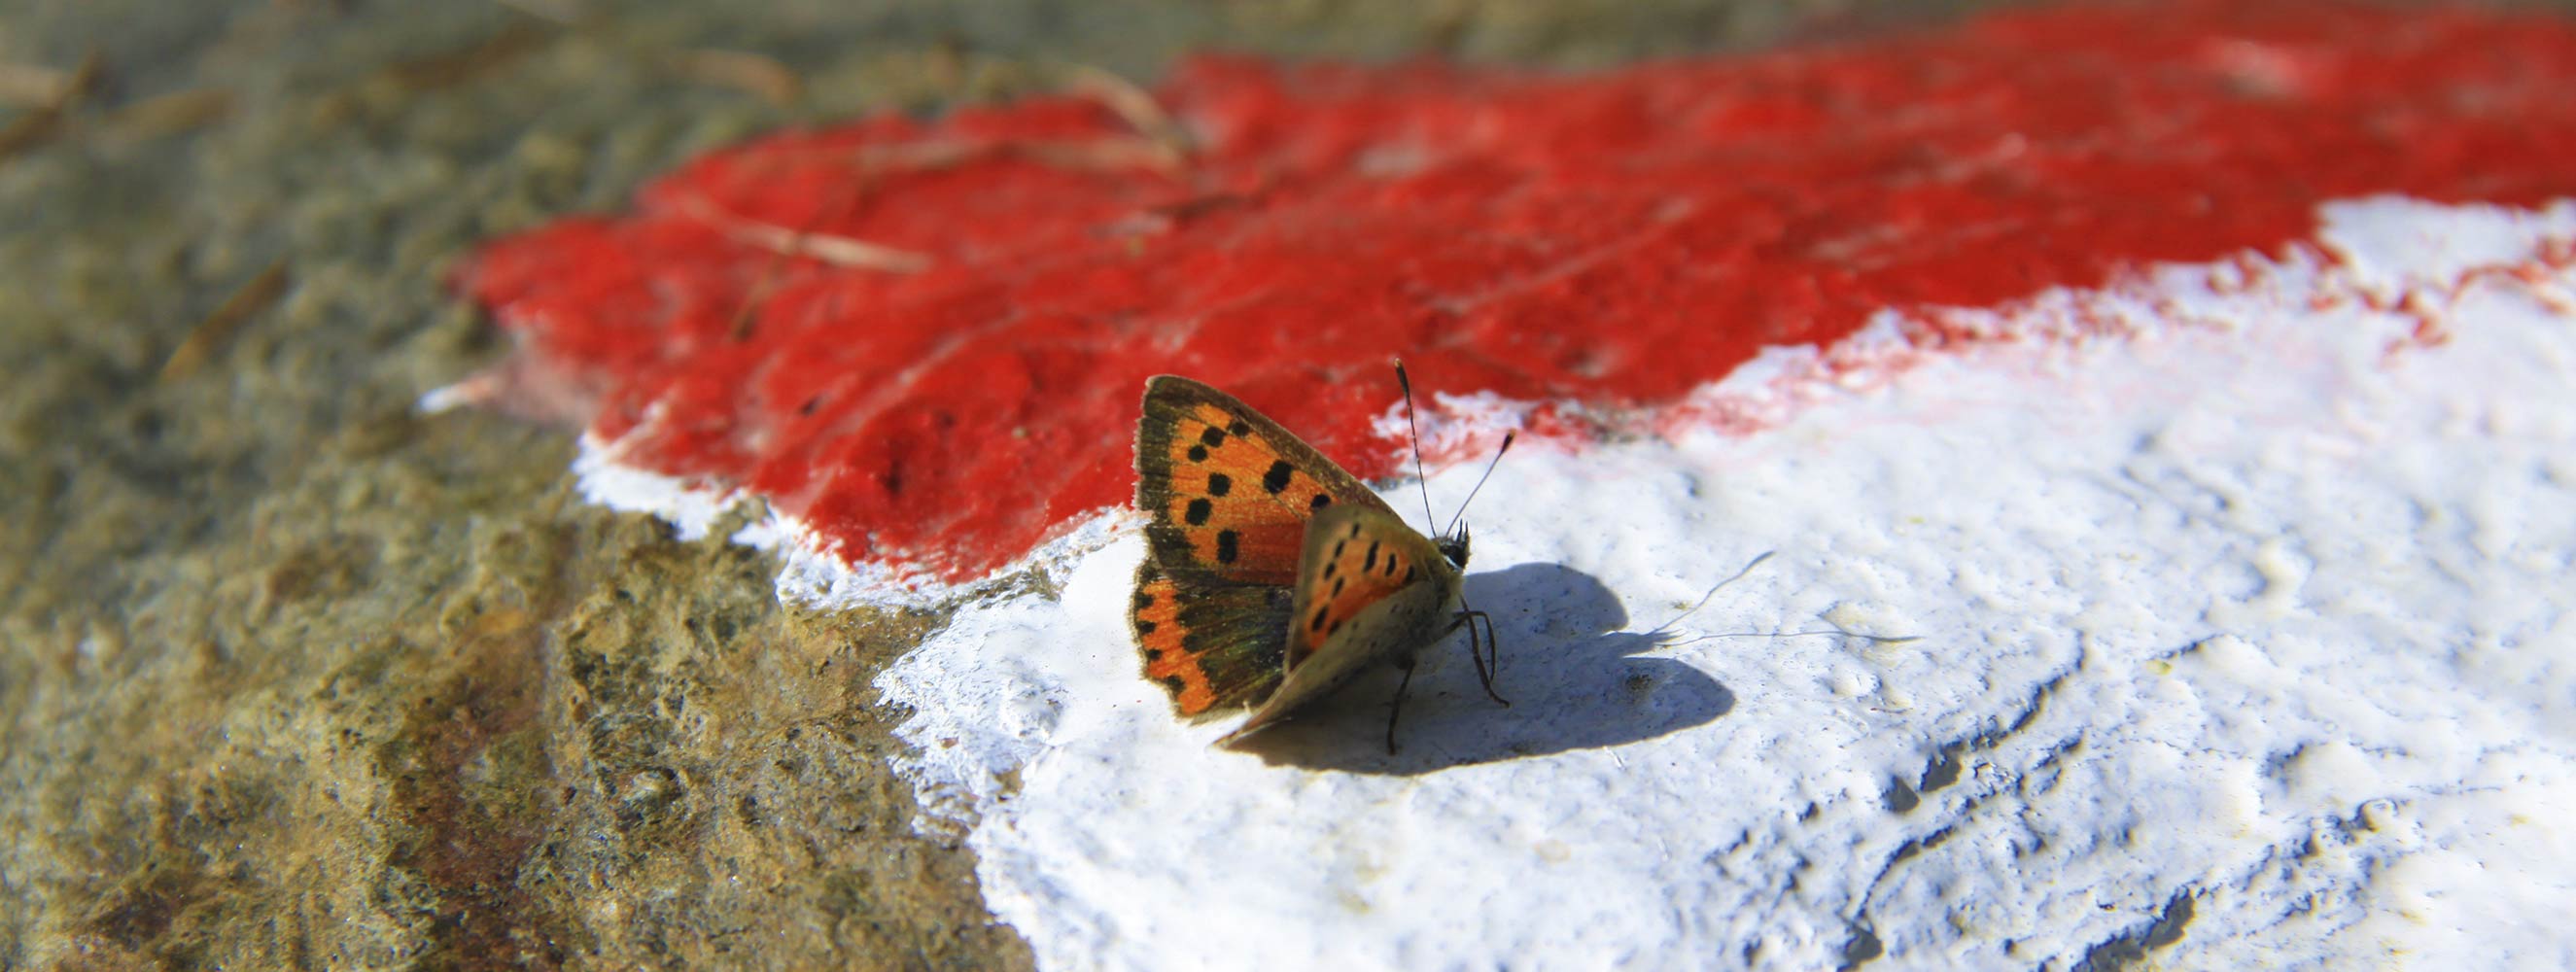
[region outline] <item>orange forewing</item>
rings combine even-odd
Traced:
[[[1211,403],[1193,405],[1179,424],[1167,455],[1172,469],[1172,494],[1156,519],[1176,525],[1189,546],[1190,560],[1232,578],[1283,585],[1291,581],[1306,522],[1318,503],[1328,505],[1334,498],[1309,475],[1300,472],[1275,446],[1254,434],[1248,422]]]
[[[1153,518],[1148,531],[1154,557],[1173,573],[1210,572],[1230,581],[1286,586],[1294,582],[1306,525],[1316,510],[1337,502],[1355,502],[1385,508],[1373,492],[1292,435],[1232,397],[1189,379],[1163,375],[1150,382],[1138,441],[1138,508]]]
[[[1314,564],[1307,565],[1312,574],[1305,579],[1307,598],[1302,615],[1293,619],[1285,662],[1292,671],[1364,609],[1421,578],[1425,565],[1421,559],[1427,546],[1417,537],[1380,537],[1367,534],[1360,522],[1352,522]]]
[[[1311,522],[1286,620],[1288,648],[1282,657],[1285,675],[1250,717],[1218,743],[1225,746],[1295,715],[1374,666],[1391,662],[1406,668],[1413,654],[1455,629],[1462,604],[1461,572],[1438,546],[1391,513],[1354,504],[1328,507]]]

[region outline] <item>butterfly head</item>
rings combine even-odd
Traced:
[[[1439,551],[1453,566],[1462,569],[1467,565],[1470,551],[1470,540],[1467,526],[1462,522],[1457,527],[1454,533],[1442,535],[1434,538],[1434,544]]]

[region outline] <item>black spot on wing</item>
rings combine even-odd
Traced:
[[[1238,533],[1233,530],[1221,530],[1217,536],[1216,559],[1221,563],[1230,564],[1236,561],[1238,554]]]
[[[1188,451],[1187,455],[1190,461],[1197,462],[1202,462],[1206,460],[1209,454],[1207,448],[1202,445],[1193,445]]]
[[[1231,489],[1231,478],[1223,473],[1210,473],[1207,482],[1207,490],[1210,495],[1220,497],[1228,495]]]
[[[1330,496],[1322,493],[1318,493],[1312,499],[1310,505],[1310,509],[1319,511],[1331,504],[1332,500]]]
[[[1294,472],[1294,467],[1284,459],[1274,462],[1265,475],[1263,481],[1263,486],[1269,493],[1276,495],[1284,491],[1290,482]]]
[[[1227,436],[1226,430],[1210,426],[1203,429],[1200,439],[1204,446],[1211,449],[1222,446]]]
[[[1184,519],[1190,525],[1195,526],[1204,525],[1212,514],[1212,502],[1205,497],[1192,499],[1187,505]]]

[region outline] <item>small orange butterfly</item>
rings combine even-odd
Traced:
[[[1194,718],[1251,707],[1251,717],[1217,743],[1224,746],[1291,717],[1380,661],[1393,663],[1405,672],[1394,703],[1399,709],[1417,652],[1465,626],[1484,691],[1493,699],[1492,670],[1477,643],[1492,644],[1490,617],[1465,607],[1462,588],[1469,541],[1463,529],[1431,539],[1407,525],[1368,487],[1279,425],[1223,392],[1186,378],[1164,374],[1148,381],[1136,445],[1137,508],[1149,516],[1147,557],[1138,571],[1131,618],[1148,678],[1168,689],[1178,714]],[[1394,750],[1395,711],[1391,708],[1386,742]],[[1411,419],[1409,381],[1398,366]],[[1472,622],[1486,622],[1482,639]]]

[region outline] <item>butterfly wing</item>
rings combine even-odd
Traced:
[[[1354,506],[1319,514],[1308,531],[1299,563],[1291,626],[1283,664],[1292,673],[1333,646],[1335,638],[1358,623],[1367,610],[1394,598],[1406,605],[1421,599],[1435,614],[1456,596],[1461,576],[1429,540],[1391,513]]]
[[[1332,692],[1375,663],[1409,656],[1448,633],[1461,598],[1462,575],[1428,539],[1390,512],[1356,505],[1330,507],[1316,516],[1304,539],[1291,606],[1283,661],[1285,676],[1248,720],[1219,743],[1228,743],[1283,719]]]
[[[1168,691],[1178,714],[1194,717],[1253,706],[1271,695],[1283,677],[1282,640],[1292,602],[1289,589],[1270,585],[1221,583],[1200,577],[1176,577],[1167,573],[1150,557],[1139,567],[1131,623],[1143,654],[1145,675]]]
[[[1160,376],[1149,381],[1137,437],[1137,508],[1148,515],[1148,556],[1140,567],[1131,619],[1149,678],[1166,687],[1179,714],[1195,716],[1260,704],[1282,683],[1292,588],[1309,521],[1320,510],[1338,507],[1374,509],[1392,518],[1384,503],[1354,478],[1287,431],[1229,395],[1187,378]]]
[[[1284,429],[1227,394],[1190,379],[1167,375],[1149,380],[1136,446],[1137,508],[1152,518],[1147,530],[1151,558],[1176,578],[1210,574],[1214,580],[1287,586],[1293,581],[1308,522],[1317,512],[1337,504],[1365,506],[1393,515],[1380,498],[1349,474]]]

